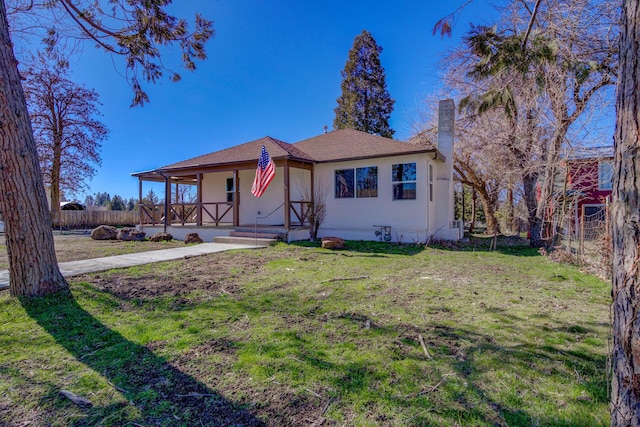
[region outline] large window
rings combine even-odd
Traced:
[[[378,187],[378,174],[377,167],[364,167],[362,168],[335,170],[335,198],[358,198],[377,197]]]
[[[416,163],[405,163],[401,164],[396,164],[392,165],[393,200],[416,199]]]
[[[610,160],[600,160],[598,163],[598,190],[612,190],[613,168],[613,162]]]

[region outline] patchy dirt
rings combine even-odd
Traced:
[[[318,425],[329,426],[337,424],[324,418],[324,414],[333,401],[323,390],[300,394],[285,384],[262,386],[248,379],[240,384],[226,384],[224,378],[236,358],[237,344],[225,338],[211,340],[188,350],[182,355],[172,361],[170,374],[150,373],[143,381],[163,390],[164,384],[158,380],[170,376],[173,396],[191,393],[212,393],[194,388],[194,380],[220,393],[220,397],[209,397],[202,399],[183,397],[179,405],[203,416],[196,417],[206,425],[264,425],[273,426]],[[138,301],[148,301],[168,297],[177,305],[188,306],[194,296],[200,301],[224,294],[234,297],[243,291],[243,284],[264,273],[263,267],[270,261],[284,256],[297,258],[298,249],[292,249],[285,254],[264,251],[244,252],[241,257],[236,253],[217,253],[213,256],[196,257],[173,263],[170,272],[158,268],[155,272],[136,277],[124,272],[98,273],[75,277],[74,281],[88,282],[97,288],[119,298],[125,311]],[[167,344],[163,340],[147,343],[144,350],[159,351]],[[221,395],[242,403],[250,395],[250,400],[243,406],[231,405]]]
[[[260,272],[261,267],[270,260],[277,258],[277,255],[262,253],[249,253],[240,257],[233,253],[223,252],[211,256],[195,257],[172,263],[173,268],[169,271],[158,269],[150,273],[137,276],[133,276],[128,272],[120,272],[98,273],[77,277],[73,281],[85,281],[93,284],[96,288],[114,295],[124,301],[131,300],[149,300],[161,297],[176,297],[188,295],[197,292],[200,299],[208,297],[215,297],[223,294],[232,295],[238,293],[242,282],[249,280]]]

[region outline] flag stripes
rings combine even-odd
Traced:
[[[261,152],[251,192],[256,197],[261,197],[275,175],[275,166],[263,144]]]

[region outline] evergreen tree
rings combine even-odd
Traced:
[[[100,206],[106,206],[110,204],[111,200],[111,196],[106,192],[100,193],[102,192],[99,192],[95,194],[95,205]]]
[[[389,126],[388,121],[393,109],[394,100],[390,96],[387,90],[384,69],[381,65],[379,56],[382,50],[368,31],[364,30],[355,39],[344,69],[341,73],[343,79],[341,84],[342,94],[337,100],[338,105],[335,109],[334,129],[355,129],[369,133],[391,138],[395,132]]]
[[[111,200],[110,206],[110,210],[119,211],[126,210],[125,203],[124,199],[120,196],[115,194]]]
[[[159,204],[159,199],[158,197],[153,190],[154,189],[150,189],[146,196],[142,199],[142,203],[144,204],[151,205],[155,205]]]

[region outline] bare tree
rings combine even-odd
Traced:
[[[305,200],[310,202],[306,216],[308,217],[309,223],[311,240],[316,240],[318,233],[320,227],[324,221],[326,216],[326,198],[327,192],[324,184],[316,182],[313,191],[305,185],[301,185],[300,196],[301,200]]]
[[[54,249],[50,218],[33,134],[10,35],[5,1],[0,3],[0,100],[0,193],[0,210],[5,219],[7,248],[10,268],[10,293],[17,296],[22,295],[37,296],[68,289],[68,285],[60,273]],[[177,43],[181,47],[183,64],[188,69],[195,69],[194,60],[206,58],[204,45],[213,34],[212,23],[199,16],[195,18],[196,31],[189,33],[187,21],[170,16],[166,11],[171,0],[134,0],[126,2],[112,1],[107,11],[102,9],[99,2],[87,1],[57,0],[43,4],[32,2],[17,2],[31,12],[38,8],[42,13],[49,12],[53,18],[59,14],[72,23],[79,36],[94,41],[107,51],[125,57],[128,80],[134,92],[133,105],[140,105],[149,99],[142,89],[138,76],[151,83],[157,81],[166,71],[159,61],[160,53],[159,46]],[[51,47],[57,42],[62,34],[49,27],[46,32]],[[179,80],[179,74],[169,73],[173,81]]]
[[[506,179],[510,173],[510,169],[506,168],[504,156],[499,152],[505,149],[497,141],[504,137],[503,125],[499,122],[502,118],[493,112],[482,117],[473,113],[469,114],[470,109],[464,108],[459,111],[456,126],[456,143],[454,149],[454,180],[469,186],[474,190],[474,195],[479,198],[485,213],[487,232],[492,235],[500,232],[500,226],[497,215],[500,204],[500,194],[506,187]],[[437,106],[438,96],[429,96],[423,102],[423,111],[418,112],[411,125],[415,133],[409,141],[415,144],[425,140],[434,144],[437,139],[437,110],[432,106]]]
[[[550,0],[546,2],[536,2],[533,9],[528,6],[528,2],[513,2],[505,14],[504,21],[492,27],[472,27],[465,39],[466,47],[461,53],[467,57],[455,63],[457,74],[464,73],[472,81],[467,81],[466,98],[481,113],[499,109],[512,124],[513,136],[505,141],[512,157],[512,165],[522,172],[523,195],[529,212],[529,222],[532,246],[543,246],[544,224],[548,221],[555,195],[553,186],[558,176],[558,167],[570,128],[580,120],[588,105],[603,88],[614,83],[616,60],[615,3],[611,1],[571,0]]]
[[[51,193],[51,206],[54,225],[59,219],[59,209],[62,191],[75,193],[87,187],[86,182],[94,176],[96,171],[95,166],[101,163],[100,150],[102,141],[106,138],[108,131],[104,124],[97,120],[99,103],[97,92],[75,83],[68,78],[69,74],[66,62],[53,62],[40,53],[37,58],[33,58],[33,64],[21,72],[25,79],[23,84],[38,153],[39,161],[45,184],[49,185]]]

